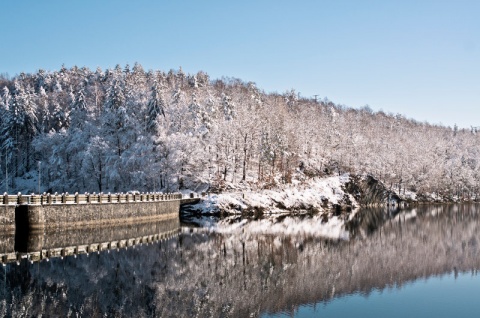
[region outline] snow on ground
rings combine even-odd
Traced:
[[[397,188],[393,188],[392,191],[400,198],[405,201],[413,202],[417,201],[417,193],[413,192],[414,191],[407,190],[403,188],[399,191],[399,189]]]
[[[417,194],[415,192],[407,190],[404,190],[402,194],[403,195],[398,195],[403,199],[409,201],[417,201]]]
[[[199,204],[195,206],[195,210],[205,213],[221,211],[232,214],[238,214],[247,211],[252,211],[259,210],[266,214],[273,214],[289,212],[304,212],[308,211],[319,212],[331,209],[335,205],[345,203],[345,196],[348,196],[351,202],[357,206],[353,197],[343,191],[343,187],[349,180],[349,175],[343,175],[324,178],[315,178],[296,185],[282,187],[277,189],[271,190],[232,192],[228,192],[210,195]]]

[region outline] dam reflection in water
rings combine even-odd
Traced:
[[[61,230],[46,231],[30,230],[20,230],[13,234],[8,232],[1,238],[0,250],[1,260],[4,264],[10,262],[18,262],[25,258],[32,262],[39,261],[53,257],[64,257],[72,255],[85,254],[107,250],[127,247],[147,243],[152,243],[156,241],[172,237],[177,234],[180,228],[180,223],[178,217],[174,217],[147,223],[131,223],[123,225],[91,226],[72,228],[68,228]]]
[[[179,235],[151,244],[136,245],[131,248],[68,257],[32,262],[22,258],[19,265],[8,263],[0,273],[0,315],[39,315],[54,316],[74,315],[89,316],[240,317],[270,315],[301,315],[305,308],[330,305],[346,296],[359,295],[375,306],[376,293],[395,293],[432,277],[464,277],[467,273],[475,277],[480,264],[480,235],[479,210],[477,205],[421,207],[402,211],[365,210],[360,212],[348,227],[353,235],[349,241],[325,240],[310,233],[291,235],[252,234],[245,231],[226,231],[222,234],[203,229],[183,228]],[[26,248],[41,246],[42,250],[55,249],[59,242],[64,242],[63,246],[77,246],[72,235],[63,234],[54,239],[47,237],[33,239]],[[88,238],[83,245],[97,245],[101,242],[127,242],[123,230],[113,231],[113,239],[99,229],[98,236],[84,232],[77,236]],[[159,225],[148,224],[145,229],[140,226],[128,233],[137,239],[159,232]],[[393,301],[401,299],[406,307],[414,305],[394,295]],[[480,282],[476,283],[477,289],[469,292],[480,292]],[[390,306],[382,314],[388,313]]]

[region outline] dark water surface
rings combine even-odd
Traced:
[[[204,229],[180,228],[178,220],[111,230],[98,229],[98,238],[93,230],[36,235],[23,245],[27,249],[17,261],[0,266],[0,316],[69,316],[96,317],[107,316],[130,317],[344,317],[460,317],[475,316],[480,310],[480,281],[476,273],[480,266],[480,209],[478,205],[451,205],[447,206],[428,206],[400,211],[364,210],[347,226],[351,233],[350,241],[327,241],[310,233],[282,236],[236,231],[217,233]],[[104,251],[32,261],[26,253],[58,247],[118,241],[135,236],[134,246],[117,248],[111,244]],[[14,239],[5,234],[0,246],[5,253],[12,253]],[[155,242],[138,244],[139,238],[155,236]],[[166,239],[161,233],[171,233]]]

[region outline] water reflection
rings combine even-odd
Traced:
[[[480,310],[478,299],[480,278],[476,272],[472,273],[468,272],[456,275],[452,273],[439,276],[433,276],[425,280],[420,280],[404,285],[400,288],[396,288],[380,290],[374,290],[367,296],[356,293],[337,298],[327,302],[302,305],[293,312],[287,312],[271,314],[266,313],[262,315],[263,318],[272,317],[280,318],[295,317],[303,318],[312,317],[333,318],[350,317],[379,317],[383,318],[426,317],[446,318],[455,317],[477,317]]]
[[[13,262],[17,262],[23,259],[27,259],[31,261],[37,261],[53,257],[62,257],[84,253],[98,252],[104,250],[122,248],[155,241],[166,238],[178,233],[180,227],[180,223],[178,217],[175,217],[149,223],[137,223],[113,226],[98,226],[78,228],[71,228],[63,230],[47,231],[18,231],[14,234],[7,234],[0,238],[0,247],[4,247],[0,252],[0,260],[4,263]]]
[[[300,305],[327,302],[339,296],[355,293],[366,295],[385,289],[395,289],[413,281],[447,273],[454,275],[468,271],[476,272],[480,265],[480,235],[479,210],[477,205],[451,206],[428,206],[388,214],[370,210],[361,211],[350,226],[355,233],[349,240],[325,240],[310,233],[285,235],[256,233],[248,236],[241,230],[220,233],[183,228],[181,234],[166,241],[121,250],[61,259],[57,258],[31,264],[23,260],[19,265],[8,264],[0,274],[0,315],[40,315],[54,316],[75,315],[90,316],[113,315],[117,316],[210,317],[239,317],[258,316],[265,313],[295,312]]]

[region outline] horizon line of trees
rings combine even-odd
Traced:
[[[152,190],[172,191],[205,187],[220,189],[227,183],[242,182],[261,187],[291,182],[294,174],[301,170],[305,176],[318,176],[335,173],[369,174],[400,191],[408,190],[466,196],[477,195],[480,185],[480,150],[477,129],[460,129],[420,122],[398,115],[372,111],[368,106],[358,109],[337,105],[325,98],[319,101],[309,98],[301,98],[293,89],[282,94],[262,92],[254,83],[232,78],[213,80],[204,72],[185,74],[182,70],[146,71],[137,63],[132,67],[118,65],[112,69],[65,68],[52,72],[41,70],[32,74],[21,74],[11,79],[0,77],[0,189],[12,191],[23,190],[19,180],[34,180],[40,172],[42,191],[50,190],[58,192]],[[29,191],[37,191],[36,182],[31,182]]]

